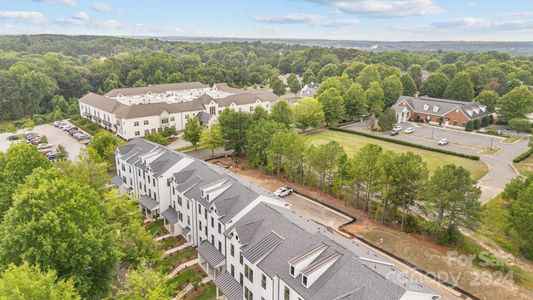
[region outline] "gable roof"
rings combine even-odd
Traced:
[[[105,94],[106,97],[115,97],[120,94],[126,96],[145,94],[149,92],[154,93],[162,93],[168,91],[181,90],[200,89],[209,87],[208,85],[197,82],[184,82],[182,83],[172,83],[164,84],[150,85],[143,87],[136,87],[122,88],[114,89]]]
[[[443,116],[455,109],[459,109],[469,120],[481,118],[490,114],[485,105],[483,105],[478,102],[467,102],[463,101],[446,99],[429,97],[429,96],[412,97],[408,96],[400,96],[393,107],[396,108],[401,103],[405,101],[409,107],[417,113],[439,116]]]

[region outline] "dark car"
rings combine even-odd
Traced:
[[[11,141],[19,140],[19,136],[17,135],[12,135],[8,137],[8,140]]]
[[[27,133],[25,134],[24,135],[25,139],[29,140],[27,141],[31,140],[37,136],[39,135],[36,133]]]
[[[68,135],[73,136],[78,133],[82,133],[78,130],[76,129],[74,129],[67,132],[70,134]]]
[[[390,132],[390,136],[394,136],[399,135],[399,131],[396,131],[394,130]]]

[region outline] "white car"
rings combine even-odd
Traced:
[[[396,125],[393,127],[393,131],[401,131],[402,130],[402,126],[400,125]]]
[[[44,150],[53,148],[53,145],[45,143],[41,143],[43,144],[38,144],[37,147],[38,150]]]
[[[448,144],[448,140],[445,138],[442,139],[438,141],[438,145],[443,146]]]
[[[408,134],[412,133],[414,132],[414,128],[413,127],[409,127],[405,129],[404,132]]]
[[[280,187],[274,192],[274,196],[275,195],[279,197],[284,197],[289,195],[293,193],[293,190],[290,188],[284,187]]]

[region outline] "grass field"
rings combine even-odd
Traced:
[[[396,152],[404,152],[409,151],[421,155],[423,159],[427,164],[431,175],[438,167],[448,163],[451,163],[462,166],[471,172],[473,178],[477,180],[484,176],[488,171],[487,165],[483,162],[435,152],[387,142],[358,135],[334,131],[325,130],[309,134],[308,136],[314,144],[318,145],[327,143],[331,141],[336,141],[343,145],[346,152],[350,155],[355,153],[366,144],[371,143],[381,146],[385,150],[390,150]]]
[[[533,155],[530,156],[524,160],[518,163],[514,163],[514,165],[517,169],[521,175],[528,176],[532,174],[533,174]]]

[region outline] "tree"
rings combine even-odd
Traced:
[[[388,108],[383,112],[378,115],[378,124],[380,128],[381,131],[388,131],[392,130],[393,126],[397,121],[397,118],[396,113],[393,109],[389,108]]]
[[[408,74],[402,74],[400,78],[400,80],[402,84],[403,90],[403,94],[407,96],[415,96],[416,92],[417,92],[417,88],[415,83],[411,76]]]
[[[312,70],[308,68],[303,74],[303,83],[306,84],[317,82],[317,79],[315,75]]]
[[[517,198],[511,202],[510,213],[510,227],[521,237],[522,241],[520,248],[521,251],[524,256],[529,259],[533,259],[533,222],[530,221],[533,219],[533,200],[533,184],[529,183],[520,193],[519,191]]]
[[[467,72],[458,72],[453,78],[447,87],[444,94],[444,98],[450,99],[466,101],[471,101],[474,97],[474,88],[473,84],[468,76]]]
[[[27,121],[22,125],[24,130],[29,130],[29,131],[33,129],[35,126],[35,122],[34,122],[30,120],[28,121]]]
[[[61,300],[77,300],[81,298],[75,289],[72,280],[64,280],[58,279],[57,274],[54,270],[42,271],[38,265],[31,266],[24,262],[22,265],[18,266],[11,264],[0,274],[0,299],[38,299]]]
[[[290,74],[287,79],[287,84],[289,88],[289,90],[293,93],[297,93],[299,90],[300,92],[301,87],[300,83],[295,74]]]
[[[380,86],[378,82],[371,82],[368,87],[369,88],[365,91],[365,95],[368,104],[372,113],[375,115],[381,113],[384,107],[384,93]]]
[[[169,143],[168,139],[163,136],[160,132],[153,132],[155,133],[151,133],[143,137],[147,140],[164,146],[168,145]]]
[[[465,131],[470,132],[472,132],[474,129],[474,125],[472,121],[468,121],[466,124],[465,129]]]
[[[144,265],[142,265],[136,269],[128,270],[127,274],[120,281],[120,288],[115,288],[116,292],[116,295],[109,299],[126,300],[141,299],[150,300],[167,299],[172,298],[176,292],[172,289],[171,285],[167,284],[167,279],[165,275],[155,270]]]
[[[244,153],[246,144],[246,132],[251,122],[251,118],[249,114],[244,112],[239,112],[229,109],[225,109],[220,115],[218,119],[219,127],[214,131],[210,129],[209,132],[214,134],[216,130],[220,130],[225,144],[220,145],[217,134],[210,137],[213,146],[218,145],[217,147],[224,145],[226,150],[232,150],[238,157]]]
[[[89,148],[94,150],[94,152],[101,162],[105,162],[108,164],[108,168],[115,168],[115,159],[114,154],[117,148],[118,147],[124,145],[125,143],[124,141],[112,133],[107,131],[98,131],[94,136],[91,141]]]
[[[456,75],[457,71],[457,67],[453,64],[447,64],[443,65],[436,71],[441,72],[444,74],[449,78],[453,78]]]
[[[99,297],[106,293],[117,263],[117,252],[113,236],[106,225],[103,205],[96,192],[90,187],[61,174],[56,170],[51,168],[46,170],[38,169],[31,174],[13,196],[15,202],[5,215],[0,228],[0,262],[5,265],[13,263],[18,265],[26,261],[30,264],[38,264],[44,269],[55,269],[60,278],[73,280],[76,289],[82,297]]]
[[[57,83],[54,79],[43,73],[38,71],[31,71],[21,76],[21,88],[24,93],[26,97],[27,102],[25,112],[31,114],[38,113],[40,109],[41,102],[52,97],[52,96],[58,88]]]
[[[189,142],[193,145],[196,150],[197,146],[197,145],[200,140],[200,137],[202,132],[202,128],[199,122],[198,121],[197,117],[192,117],[187,120],[186,125],[184,129],[184,133],[183,138],[184,140]]]
[[[366,90],[372,82],[380,82],[381,78],[379,73],[379,69],[377,65],[371,64],[373,65],[368,65],[362,69],[356,79],[356,82],[361,84],[362,87]]]
[[[421,66],[417,64],[413,64],[408,68],[407,72],[415,82],[416,86],[420,87],[422,82],[422,68]]]
[[[443,98],[445,92],[450,82],[449,78],[445,74],[440,72],[437,72],[430,75],[427,80],[422,83],[420,87],[420,95],[427,95],[431,97]]]
[[[510,92],[506,94],[501,98],[500,105],[500,116],[502,121],[507,122],[515,118],[524,118],[526,114],[533,113],[533,93],[530,92],[528,88],[524,86],[519,87],[515,88]]]
[[[368,106],[366,98],[364,91],[362,87],[359,83],[353,83],[350,87],[346,92],[344,96],[344,105],[346,114],[352,119],[355,117],[358,117],[368,112]]]
[[[213,158],[214,154],[214,149],[224,146],[225,142],[223,136],[223,132],[222,134],[221,127],[217,124],[212,125],[203,131],[200,139],[200,143],[205,147],[208,149],[211,149],[211,155]]]
[[[324,113],[324,117],[326,124],[337,123],[343,119],[345,111],[344,110],[344,106],[343,99],[339,93],[336,88],[329,88],[318,96],[317,98],[322,105]]]
[[[59,144],[57,147],[57,157],[56,155],[57,160],[64,160],[68,159],[69,154],[68,152],[63,145]]]
[[[251,115],[251,119],[252,123],[255,123],[261,120],[265,120],[269,118],[269,112],[262,106],[259,105],[255,107],[253,112]]]
[[[383,80],[383,82],[381,85],[382,88],[384,93],[384,103],[386,107],[389,107],[393,105],[403,93],[403,87],[401,82],[398,76],[389,76]]]
[[[469,172],[461,166],[457,166],[453,164],[447,164],[438,168],[427,184],[426,194],[427,204],[430,214],[435,216],[435,222],[436,226],[435,233],[435,240],[439,240],[439,235],[443,222],[447,222],[448,235],[455,228],[463,227],[473,229],[479,221],[481,210],[479,199],[481,192],[475,181],[471,177]],[[452,242],[449,235],[445,241]]]
[[[267,153],[266,152],[272,138],[274,134],[285,129],[286,129],[284,125],[275,121],[263,119],[251,125],[247,132],[246,138],[247,142],[246,151],[247,156],[251,164],[255,166],[265,166],[268,161]]]
[[[271,141],[269,145],[266,150],[267,162],[270,170],[276,170],[276,175],[281,176],[281,171],[283,164],[284,153],[284,149],[291,141],[289,140],[290,136],[289,134],[290,130],[284,130],[277,132],[272,136]]]
[[[316,93],[317,98],[328,89],[332,88],[336,89],[338,93],[342,95],[344,92],[344,87],[340,79],[340,77],[330,77],[321,82]]]
[[[442,65],[440,61],[436,59],[432,59],[432,60],[427,61],[424,67],[426,67],[424,68],[430,72],[434,72],[438,70],[441,66]]]
[[[508,124],[511,129],[516,131],[517,133],[520,132],[524,132],[528,133],[531,132],[532,125],[529,119],[521,118],[515,118],[510,120],[509,120]]]
[[[341,160],[341,157],[345,156],[346,154],[342,146],[338,142],[334,141],[330,141],[329,143],[321,145],[315,148],[315,152],[312,156],[311,162],[311,166],[316,170],[319,176],[320,180],[320,190],[323,191],[325,190],[325,183],[327,179],[329,182],[328,186],[331,188],[331,183]]]
[[[500,99],[499,95],[495,92],[491,90],[484,90],[473,100],[481,104],[486,106],[488,111],[491,112],[495,112],[496,106],[500,100]]]
[[[322,105],[317,99],[313,98],[305,98],[300,100],[293,108],[294,117],[296,128],[298,128],[305,132],[306,128],[313,127],[315,128],[322,125],[324,122],[324,113]]]
[[[361,173],[361,182],[365,184],[366,198],[365,203],[364,210],[368,212],[369,210],[370,196],[374,191],[374,187],[378,177],[378,170],[377,166],[378,160],[382,152],[382,148],[380,146],[373,144],[366,144],[357,152],[356,159],[359,161]]]
[[[12,195],[17,189],[18,185],[25,182],[27,176],[29,176],[36,168],[48,168],[52,165],[46,157],[37,151],[36,147],[23,143],[18,143],[10,146],[4,156],[0,151],[0,221],[1,221],[6,211],[12,206],[13,202]]]
[[[284,95],[286,92],[286,87],[284,83],[277,77],[273,77],[270,81],[270,86],[272,89],[274,94],[278,95],[279,96]]]
[[[270,118],[273,120],[286,126],[286,128],[290,128],[293,122],[293,113],[289,106],[289,105],[286,100],[280,99],[282,100],[279,100],[273,104],[270,113]]]

